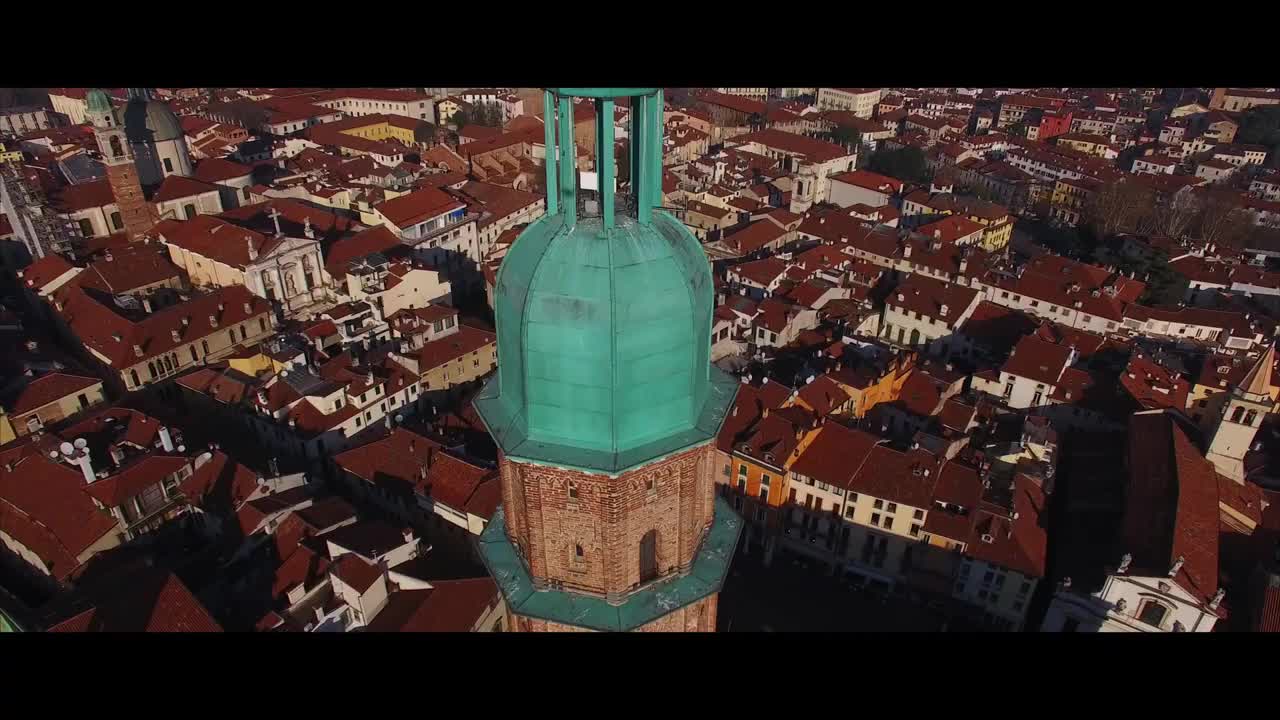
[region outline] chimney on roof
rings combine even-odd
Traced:
[[[169,428],[163,425],[159,430],[159,434],[162,444],[163,449],[167,452],[174,452],[174,445]]]
[[[1184,565],[1185,561],[1185,556],[1179,555],[1171,567],[1168,573],[1168,577],[1175,577]]]
[[[245,238],[250,262],[254,262],[258,257],[258,252],[254,245],[251,236],[246,236]]]
[[[90,449],[86,446],[81,449],[81,454],[73,460],[80,468],[87,485],[91,485],[98,478],[93,467]]]
[[[252,313],[252,304],[249,302],[244,302],[244,311],[247,315]]]
[[[172,329],[171,334],[172,340],[176,343],[181,341],[181,335],[177,329]]]
[[[145,312],[149,314],[153,311],[152,305],[151,301],[149,297],[144,297],[142,300],[142,304]]]
[[[314,231],[311,224],[310,218],[309,216],[305,218],[304,224],[304,228],[303,232],[305,237],[309,239],[314,239]]]

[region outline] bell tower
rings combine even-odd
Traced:
[[[477,396],[474,405],[499,447],[503,502],[479,540],[482,557],[502,590],[516,631],[714,631],[718,592],[735,549],[742,521],[714,491],[714,441],[739,385],[709,361],[713,290],[709,259],[682,223],[660,209],[663,102],[660,88],[550,88],[544,92],[547,213],[519,235],[499,269],[494,296],[499,352],[498,370]],[[572,99],[587,98],[595,104],[598,189],[592,204],[578,188]],[[631,185],[625,196],[616,193],[613,118],[616,97],[631,97]]]
[[[121,222],[120,227],[113,225],[108,229],[112,232],[124,231],[130,241],[136,241],[159,221],[154,207],[146,198],[141,187],[133,155],[124,125],[106,94],[95,88],[86,95],[86,117],[93,126],[96,141],[106,167],[108,181],[117,204]]]
[[[1273,344],[1265,352],[1239,385],[1232,389],[1231,396],[1224,405],[1222,413],[1212,433],[1206,455],[1219,473],[1241,483],[1245,481],[1244,457],[1248,452],[1261,422],[1275,405],[1271,395],[1271,376],[1275,362],[1275,348]]]

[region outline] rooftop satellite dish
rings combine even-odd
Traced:
[[[83,438],[77,438],[74,442],[74,448],[84,450],[87,446],[87,441]]]
[[[73,453],[74,447],[71,442],[62,442],[59,448],[63,455],[69,456]],[[54,457],[57,455],[50,454]]]
[[[50,451],[49,455],[50,459],[54,459],[56,460],[59,456],[58,452],[56,451]]]

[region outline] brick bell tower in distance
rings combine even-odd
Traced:
[[[661,88],[548,88],[544,94],[547,213],[519,235],[500,267],[494,294],[499,366],[474,403],[499,448],[503,503],[479,539],[481,555],[503,593],[516,631],[715,631],[717,597],[737,543],[742,521],[714,491],[714,440],[736,395],[737,381],[709,363],[713,300],[711,265],[701,246],[680,221],[661,210],[663,96]],[[579,197],[573,117],[576,97],[594,103],[597,188],[595,204]],[[630,195],[615,196],[614,98],[630,97]]]

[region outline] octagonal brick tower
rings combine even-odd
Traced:
[[[660,210],[663,97],[659,88],[549,88],[544,95],[548,213],[523,232],[503,259],[495,289],[499,366],[474,403],[500,449],[503,504],[479,539],[482,556],[503,592],[517,630],[630,630],[713,631],[716,623],[716,598],[740,531],[741,520],[714,493],[713,442],[734,399],[737,382],[709,363],[713,292],[709,262],[699,243],[678,220]],[[579,203],[573,116],[573,98],[590,98],[595,105],[598,190],[592,213]],[[615,198],[614,97],[631,97],[631,194]]]

